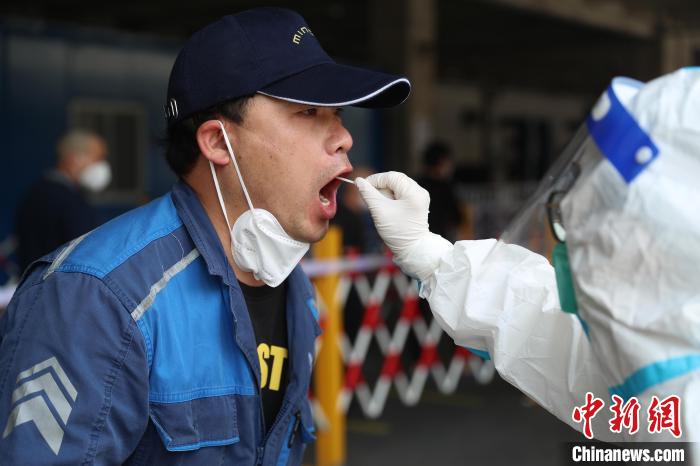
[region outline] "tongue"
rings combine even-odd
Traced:
[[[324,186],[323,186],[319,192],[319,199],[323,205],[329,205],[334,194],[334,189],[339,183],[335,178],[328,183]]]

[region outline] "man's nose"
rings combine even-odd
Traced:
[[[353,144],[353,140],[351,134],[340,121],[335,122],[335,123],[328,141],[328,145],[327,149],[329,154],[347,154],[350,150]]]

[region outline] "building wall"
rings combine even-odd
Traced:
[[[169,72],[177,50],[176,44],[154,39],[140,38],[127,34],[85,30],[41,23],[7,22],[0,24],[0,151],[4,166],[0,174],[0,185],[2,200],[2,215],[0,219],[0,240],[11,231],[15,205],[24,193],[43,173],[55,164],[55,142],[71,125],[70,114],[76,103],[92,102],[96,110],[130,107],[142,115],[143,127],[136,149],[141,152],[135,172],[140,178],[135,192],[97,199],[104,216],[108,217],[164,192],[173,180],[164,163],[158,141],[164,134],[164,123],[162,110]],[[123,148],[113,149],[110,157],[116,157]]]

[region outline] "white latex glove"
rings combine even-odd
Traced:
[[[452,249],[452,244],[447,240],[429,231],[428,218],[430,199],[428,192],[405,174],[397,172],[388,172],[371,175],[367,179],[356,178],[355,183],[370,212],[378,232],[381,237],[394,254],[397,265],[407,274],[424,281],[431,276],[438,267],[440,259],[444,254]],[[394,198],[388,197],[379,190],[390,192]]]

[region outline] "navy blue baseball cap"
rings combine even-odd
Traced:
[[[178,55],[170,76],[165,114],[169,125],[177,123],[198,112],[229,100],[258,93],[287,101],[319,106],[331,106],[388,107],[398,105],[406,99],[410,91],[410,81],[405,77],[339,64],[327,55],[302,16],[288,9],[274,8],[257,8],[233,15],[226,16],[198,31],[187,41]]]

